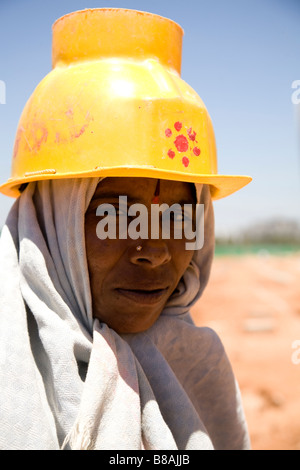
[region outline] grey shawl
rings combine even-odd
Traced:
[[[92,305],[84,237],[84,216],[99,179],[84,178],[31,183],[13,206],[3,229],[0,244],[0,449],[19,450],[78,449],[149,450],[249,449],[249,440],[238,388],[231,367],[220,340],[211,329],[195,327],[189,315],[190,308],[201,295],[208,280],[214,249],[213,211],[208,188],[204,186],[198,201],[205,203],[205,246],[197,252],[162,314],[153,326],[142,334],[119,335],[105,324],[93,319]]]

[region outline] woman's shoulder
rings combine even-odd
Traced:
[[[225,354],[224,346],[217,332],[211,328],[206,326],[196,326],[190,321],[186,321],[177,317],[166,316],[162,316],[147,333],[160,351],[166,356],[172,357],[189,359],[194,363],[195,357],[198,363],[209,360],[210,365],[213,362],[218,363]]]

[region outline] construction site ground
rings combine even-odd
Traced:
[[[191,313],[197,326],[209,326],[217,332],[225,347],[240,386],[253,450],[300,450],[300,254],[289,254],[282,256],[272,256],[263,251],[253,255],[215,257],[210,279],[202,297],[194,307]]]

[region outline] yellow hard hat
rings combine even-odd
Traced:
[[[247,176],[217,175],[217,160],[214,133],[210,117],[203,102],[193,89],[181,79],[181,51],[183,31],[179,25],[168,19],[153,14],[131,10],[106,8],[84,10],[71,13],[57,20],[53,26],[53,69],[39,84],[26,104],[19,122],[14,146],[11,178],[0,187],[1,193],[17,198],[21,184],[33,181],[59,178],[125,176],[149,177],[180,181],[209,184],[213,199],[222,198],[238,190],[252,180]]]

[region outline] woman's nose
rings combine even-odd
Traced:
[[[171,260],[171,257],[167,243],[163,240],[151,240],[141,240],[140,243],[137,239],[136,245],[131,247],[130,256],[130,261],[135,264],[149,265],[149,267],[154,268],[167,263]]]

